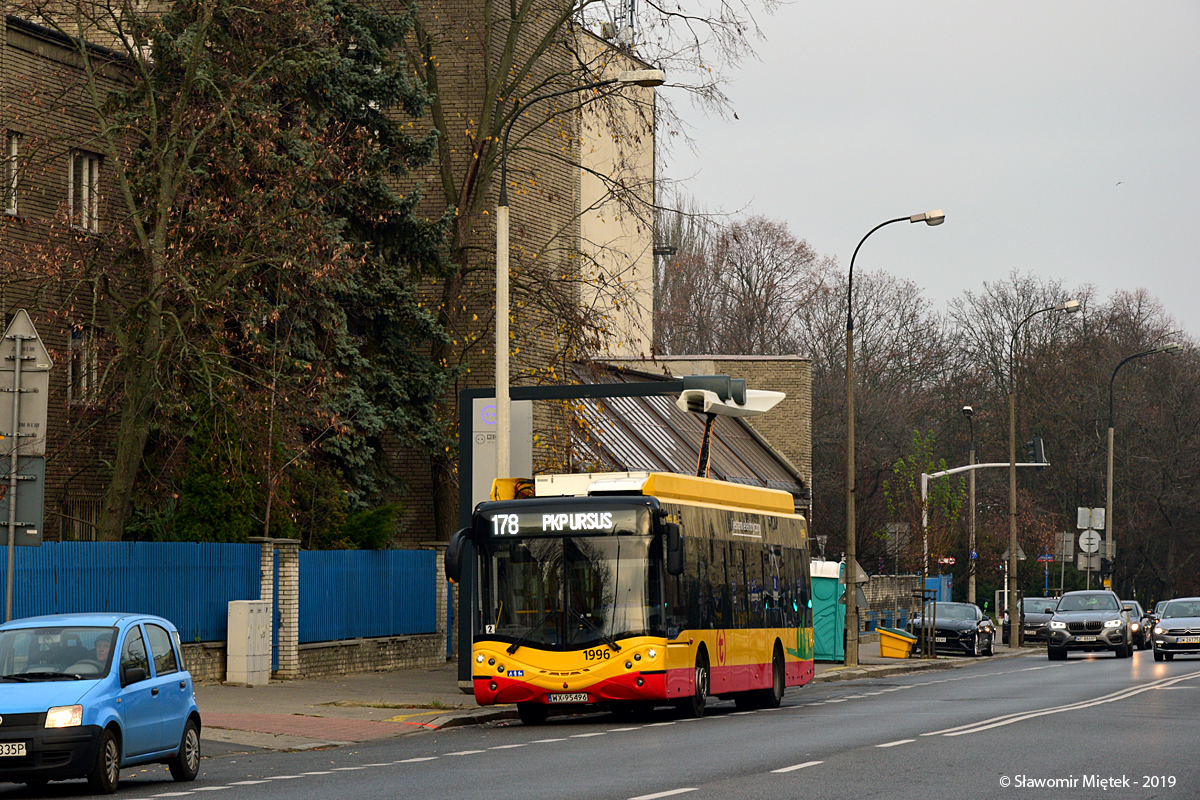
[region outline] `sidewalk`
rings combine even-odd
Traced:
[[[516,717],[515,706],[480,707],[457,687],[457,663],[449,662],[437,668],[354,674],[335,679],[282,681],[254,688],[220,684],[197,684],[196,694],[203,721],[203,749],[206,756],[258,750],[300,750],[348,744],[409,733]],[[941,656],[935,660],[881,658],[876,643],[864,643],[860,648],[859,666],[851,669],[835,663],[817,662],[814,683],[890,676],[928,670],[956,668],[980,659]],[[1038,648],[1015,649],[996,644],[994,659],[1040,653]]]

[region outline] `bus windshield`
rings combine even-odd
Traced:
[[[489,557],[481,560],[482,621],[484,631],[501,639],[546,648],[567,650],[591,647],[631,635],[663,634],[659,571],[661,567],[661,538],[638,536],[582,536],[495,540],[488,543]]]

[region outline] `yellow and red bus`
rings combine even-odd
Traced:
[[[458,532],[447,552],[446,571],[451,581],[459,578],[464,540],[471,540],[476,559],[472,672],[475,699],[482,705],[515,703],[524,723],[541,724],[552,705],[587,707],[603,703],[617,713],[641,711],[670,703],[687,716],[702,717],[708,695],[734,699],[739,707],[778,707],[787,686],[802,686],[813,677],[813,635],[807,526],[787,492],[668,473],[622,473],[611,475],[566,475],[538,477],[534,491],[517,492],[518,481],[496,481],[492,501],[477,505],[470,527]]]

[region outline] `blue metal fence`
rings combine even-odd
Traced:
[[[183,641],[218,641],[226,639],[228,601],[259,598],[259,547],[255,545],[202,543],[97,543],[67,542],[17,548],[14,573],[14,618],[74,612],[125,611],[156,614],[171,620],[179,629]],[[7,553],[0,548],[0,575],[6,570]]]
[[[358,550],[354,551],[300,551],[299,556],[299,639],[301,643],[436,632],[436,553],[431,550]]]
[[[185,642],[213,642],[226,640],[229,601],[260,598],[260,547],[256,544],[179,543],[95,543],[67,542],[17,548],[14,575],[14,618],[77,612],[122,611],[157,614],[173,621]],[[381,551],[301,551],[299,555],[299,603],[300,643],[436,632],[436,554],[432,551],[385,550]],[[0,577],[7,569],[5,548],[0,547]]]

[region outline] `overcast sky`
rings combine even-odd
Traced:
[[[847,268],[857,242],[879,222],[940,207],[947,214],[944,226],[893,224],[872,235],[856,258],[855,271],[884,270],[913,280],[943,312],[948,299],[1006,277],[1014,269],[1061,280],[1070,288],[1090,282],[1103,300],[1117,291],[1146,288],[1191,336],[1200,336],[1200,48],[1200,2],[1182,2],[846,2],[794,2],[758,20],[768,37],[755,45],[759,58],[734,70],[728,91],[739,119],[720,120],[681,106],[693,127],[699,152],[662,153],[667,178],[688,179],[687,190],[704,207],[757,214],[787,223],[791,232]]]

